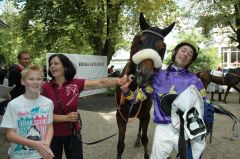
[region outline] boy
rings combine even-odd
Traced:
[[[52,124],[53,120],[53,102],[49,99],[38,94],[43,83],[43,72],[41,68],[37,66],[31,66],[24,69],[21,73],[22,77],[21,79],[21,83],[25,88],[25,93],[16,98],[9,102],[5,113],[2,120],[1,127],[5,128],[6,138],[11,141],[10,154],[10,159],[38,159],[42,158],[47,159],[52,159],[54,156],[49,146],[51,142],[53,134],[53,128]]]

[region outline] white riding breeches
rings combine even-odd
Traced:
[[[179,135],[179,131],[171,124],[157,124],[155,130],[155,132],[153,142],[151,157],[151,159],[167,159],[170,155],[173,149],[173,147],[178,154],[178,147]],[[193,140],[190,141],[192,149],[192,154],[193,159],[200,159],[206,143],[205,139],[202,139],[202,136],[198,136]]]
[[[170,124],[157,124],[155,130],[155,132],[153,142],[151,157],[151,159],[167,159],[167,157],[169,157],[174,147],[177,153],[178,151],[178,147],[179,133],[177,129],[172,126],[174,125]]]

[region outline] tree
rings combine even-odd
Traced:
[[[26,42],[32,45],[37,50],[36,58],[47,52],[85,53],[91,54],[108,56],[108,60],[110,60],[117,47],[120,43],[125,41],[124,39],[126,35],[132,35],[136,33],[139,27],[138,24],[138,18],[140,11],[147,13],[145,17],[156,24],[168,25],[173,21],[175,6],[173,0],[164,0],[152,1],[144,0],[140,2],[137,2],[133,0],[94,0],[90,1],[76,0],[61,1],[53,0],[52,1],[40,0],[36,1],[32,0],[25,1],[21,0],[16,0],[15,6],[20,10],[22,37],[24,37]],[[19,5],[19,2],[24,2],[24,5]],[[158,21],[159,16],[161,16],[162,21]]]
[[[230,38],[230,43],[235,44],[237,44],[239,49],[240,49],[240,1],[238,0],[215,0],[211,3],[207,3],[207,1],[203,1],[195,0],[194,3],[198,2],[201,4],[199,5],[194,5],[200,7],[200,6],[205,8],[199,9],[198,8],[199,12],[195,15],[199,15],[197,26],[202,27],[203,31],[204,34],[209,35],[209,33],[214,34],[225,36]],[[196,8],[193,10],[197,10]]]
[[[2,28],[0,30],[0,52],[3,56],[5,60],[4,62],[7,66],[8,65],[17,61],[16,55],[19,49],[20,51],[21,47],[21,43],[20,32],[18,28],[18,22],[19,18],[16,11],[13,7],[11,3],[12,2],[6,1],[5,5],[4,3],[3,14],[1,15],[1,19],[3,19],[6,24],[12,27]]]

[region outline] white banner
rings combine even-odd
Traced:
[[[66,54],[62,53],[67,56],[75,66],[76,68],[77,73],[75,77],[75,78],[86,79],[92,79],[90,80],[98,79],[102,78],[107,77],[107,57],[105,56],[88,55],[70,54]],[[107,90],[106,88],[101,88],[103,89],[87,90],[82,92],[80,96],[81,97],[96,94],[104,92],[108,91]],[[48,70],[48,59],[52,54],[56,54],[54,53],[47,53],[46,56],[46,64]]]

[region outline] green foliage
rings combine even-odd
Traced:
[[[8,65],[12,63],[16,62],[16,55],[21,48],[21,46],[22,38],[18,35],[20,35],[18,28],[18,20],[19,20],[18,16],[15,12],[9,13],[7,12],[1,15],[2,20],[3,19],[5,19],[5,22],[11,27],[9,28],[0,28],[0,51],[3,56],[4,56],[5,60],[5,64]]]
[[[114,52],[120,48],[130,49],[131,41],[133,37],[139,30],[139,26],[138,17],[140,12],[144,13],[146,18],[151,24],[164,27],[173,22],[175,18],[176,4],[171,0],[159,0],[153,1],[145,0],[141,1],[129,0],[93,0],[89,1],[79,0],[69,0],[63,1],[53,0],[49,1],[43,0],[15,0],[13,1],[6,1],[8,7],[3,10],[2,19],[11,27],[8,29],[0,29],[0,50],[1,52],[7,60],[6,64],[15,63],[16,61],[16,54],[21,50],[28,50],[31,54],[34,63],[44,64],[46,52],[51,52],[74,53],[85,54],[106,55],[110,59]],[[12,9],[13,7],[12,2],[17,9]]]
[[[204,34],[209,35],[209,33],[214,34],[216,34],[224,36],[230,38],[230,43],[233,44],[238,44],[238,48],[240,48],[240,5],[239,0],[216,0],[212,3],[206,3],[206,1],[201,1],[201,5],[195,5],[194,10],[196,11],[197,9],[197,15],[199,16],[196,26],[202,28]],[[199,1],[194,0],[193,3],[199,3]],[[196,12],[194,13],[191,14],[196,14]]]
[[[199,72],[205,70],[212,70],[216,69],[218,65],[220,62],[220,57],[218,57],[217,53],[217,49],[215,48],[211,49],[200,49],[200,50],[197,60],[191,65],[189,69],[193,72]]]

